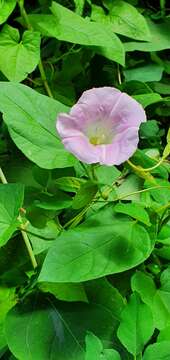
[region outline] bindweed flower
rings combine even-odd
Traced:
[[[108,165],[118,165],[129,159],[135,151],[139,140],[138,133],[139,127],[142,122],[146,121],[146,117],[145,112],[140,104],[130,96],[112,87],[103,87],[101,88],[95,88],[85,91],[75,105],[71,109],[70,114],[62,113],[59,114],[57,122],[57,130],[66,149],[77,157],[81,161],[88,164],[97,163]]]

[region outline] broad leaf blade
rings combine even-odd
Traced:
[[[28,75],[30,73],[35,69],[39,61],[40,57],[40,33],[35,31],[24,31],[23,36],[21,42],[19,32],[16,28],[13,28],[6,24],[0,33],[0,69],[5,76],[11,81],[15,81],[19,82],[25,79]]]
[[[17,146],[26,156],[40,167],[50,169],[68,167],[76,163],[77,160],[65,150],[56,132],[55,125],[57,116],[59,112],[69,110],[66,106],[46,96],[40,94],[28,87],[20,84],[1,82],[0,87],[0,111],[3,111],[4,120],[8,127],[11,137]]]
[[[70,230],[62,233],[60,237],[54,242],[47,255],[40,274],[39,281],[56,282],[79,282],[98,278],[106,275],[124,271],[133,267],[145,260],[149,255],[152,250],[152,243],[147,232],[143,227],[128,220],[124,222],[114,220],[113,225],[99,226],[93,226],[79,226],[74,230]]]

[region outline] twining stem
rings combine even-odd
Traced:
[[[22,219],[20,215],[19,215],[18,219],[20,223],[20,230],[24,241],[30,258],[32,265],[34,269],[37,267],[37,262],[32,249],[29,239],[26,232],[25,233],[25,229],[27,225],[22,223]],[[1,168],[0,169],[0,179],[3,184],[8,184],[8,182]]]
[[[143,172],[150,172],[160,166],[164,160],[163,157],[159,162],[152,167],[148,168],[143,168],[139,166],[137,166],[134,164],[129,160],[127,160],[127,163],[135,170],[142,173]]]
[[[40,73],[43,84],[46,91],[49,97],[53,98],[53,95],[50,87],[47,80],[44,68],[43,63],[41,59],[41,57],[38,66]],[[21,18],[22,17],[25,23],[28,30],[33,30],[33,28],[29,20],[29,18],[25,9],[24,4],[24,0],[18,0],[18,4],[20,9]]]

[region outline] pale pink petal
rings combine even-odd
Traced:
[[[110,87],[105,87],[101,88],[95,88],[85,91],[79,99],[76,105],[73,106],[70,113],[73,117],[81,117],[86,122],[92,121],[96,119],[104,119],[102,120],[108,119],[110,113],[121,95],[120,91],[114,88]]]
[[[88,164],[95,163],[99,162],[99,152],[96,146],[90,144],[86,136],[82,135],[81,136],[69,137],[63,139],[62,141],[65,147],[68,151],[76,156],[79,160]]]
[[[110,118],[114,124],[115,123],[117,126],[117,131],[121,131],[127,127],[134,126],[132,127],[139,126],[142,122],[146,121],[146,116],[145,112],[140,104],[134,99],[128,95],[124,93],[122,93],[121,97],[117,103],[113,108],[110,114]]]
[[[81,135],[82,131],[81,125],[81,121],[78,121],[69,115],[69,114],[62,113],[60,114],[59,115],[56,123],[56,127],[59,134],[62,138],[68,137],[77,136]]]

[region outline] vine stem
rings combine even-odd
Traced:
[[[134,164],[129,160],[127,160],[127,162],[133,169],[138,171],[142,173],[143,172],[149,172],[155,169],[161,165],[163,163],[164,159],[162,157],[161,160],[156,164],[152,167],[148,168],[144,168],[137,166]]]
[[[51,89],[48,83],[46,75],[41,57],[40,56],[40,60],[38,66],[42,81],[45,89],[49,97],[54,98],[53,94],[52,93]],[[21,16],[23,19],[25,23],[28,30],[32,30],[33,32],[33,28],[29,20],[29,18],[25,9],[24,4],[24,0],[18,0],[18,3],[20,11]]]
[[[34,269],[37,267],[37,262],[34,254],[28,237],[26,231],[25,233],[25,229],[27,225],[27,223],[24,224],[23,225],[21,216],[19,215],[18,219],[20,223],[20,230],[25,244],[31,261],[32,265]],[[0,169],[0,179],[3,184],[8,184],[8,182],[1,168]]]

